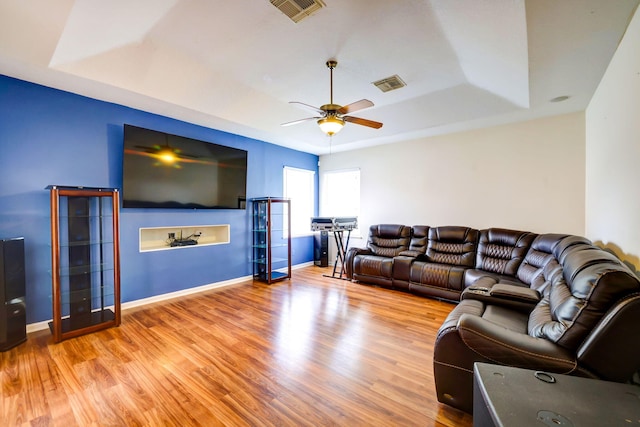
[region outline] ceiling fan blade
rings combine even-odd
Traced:
[[[319,114],[324,114],[324,111],[318,108],[301,102],[291,101],[289,103],[294,105],[300,108]]]
[[[342,107],[337,111],[340,114],[346,114],[350,113],[374,106],[374,103],[366,99],[361,100],[357,101]]]
[[[281,126],[289,126],[293,125],[307,121],[312,120],[317,120],[323,118],[321,117],[308,117],[310,118],[306,118],[293,121],[290,122],[282,123]]]
[[[381,128],[383,125],[383,123],[370,120],[356,117],[348,116],[344,116],[341,118],[345,120],[345,121],[377,129]]]

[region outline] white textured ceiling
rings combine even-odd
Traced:
[[[374,107],[351,114],[385,123],[379,131],[350,123],[330,141],[333,152],[585,109],[605,70],[640,0],[324,0],[326,7],[296,24],[265,0],[0,0],[0,74],[11,76],[317,154],[329,151],[329,140],[312,121],[283,128],[279,124],[311,115],[287,102],[298,101],[318,107],[329,102],[329,72],[324,63],[333,57],[339,61],[334,73],[334,102],[343,105],[365,98],[374,102]],[[370,83],[397,74],[408,86],[385,94]],[[570,99],[556,104],[549,100],[566,94]]]

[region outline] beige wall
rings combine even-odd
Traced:
[[[640,12],[636,11],[624,37],[586,111],[586,235],[599,245],[612,249],[621,259],[640,269]]]
[[[497,227],[544,232],[561,232],[583,235],[585,231],[584,215],[585,173],[585,125],[583,112],[513,124],[322,156],[320,160],[320,176],[326,171],[353,168],[361,168],[361,211],[359,222],[364,235],[371,224],[386,223],[441,225],[466,225],[478,228]],[[354,246],[361,246],[363,242],[354,241]]]

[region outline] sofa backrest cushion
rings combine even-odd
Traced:
[[[417,257],[425,254],[427,249],[428,235],[429,226],[423,226],[413,226],[409,248],[409,250],[401,252],[400,255],[403,256]]]
[[[626,266],[609,253],[589,245],[581,245],[567,252],[564,257],[562,275],[556,275],[544,292],[544,296],[532,312],[529,319],[528,330],[530,336],[548,339],[570,350],[575,350],[603,317],[616,303],[632,293],[640,292],[640,281]]]
[[[392,257],[397,256],[400,252],[408,250],[411,238],[411,228],[405,225],[389,224],[371,225],[369,232],[367,247],[373,254],[381,256]]]
[[[545,265],[554,259],[553,250],[558,243],[568,235],[561,234],[541,234],[534,239],[518,270],[517,275],[518,279],[527,284],[532,288],[542,293],[542,289],[548,282],[543,273],[543,269]]]
[[[563,239],[554,247],[553,252],[555,258],[562,264],[566,255],[568,250],[577,246],[581,247],[588,246],[592,246],[592,242],[584,237],[575,235],[570,235]]]
[[[515,276],[536,235],[532,233],[528,232],[496,228],[491,228],[480,231],[477,252],[475,268],[490,272],[506,275]]]
[[[426,254],[429,261],[437,263],[470,267],[474,266],[476,254],[478,237],[478,230],[467,227],[459,226],[443,226],[439,227],[430,227],[428,235],[428,241]]]

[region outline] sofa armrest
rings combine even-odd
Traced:
[[[493,278],[487,277],[483,277],[465,289],[461,295],[461,300],[468,299],[473,299],[481,301],[486,304],[498,305],[526,313],[530,313],[541,298],[538,291],[527,287],[498,282]]]
[[[494,277],[484,276],[479,279],[474,281],[471,285],[465,288],[475,292],[470,293],[481,294],[489,294],[493,286],[497,284],[497,281]]]
[[[465,313],[460,317],[457,328],[463,342],[472,350],[484,357],[496,363],[528,369],[541,369],[559,373],[570,373],[576,369],[577,363],[573,354],[567,350],[550,341],[540,338],[535,338],[523,333],[519,333],[508,329],[477,316]]]
[[[399,255],[399,256],[394,257],[393,268],[393,275],[394,281],[400,281],[407,284],[407,287],[410,280],[410,272],[412,264],[416,258],[412,256]]]
[[[350,247],[345,256],[345,274],[348,279],[353,279],[353,266],[354,258],[358,255],[369,255],[373,253],[372,251],[366,248]]]
[[[489,292],[492,297],[503,298],[517,301],[528,302],[536,305],[540,300],[541,296],[537,290],[526,287],[500,283],[496,283]]]

